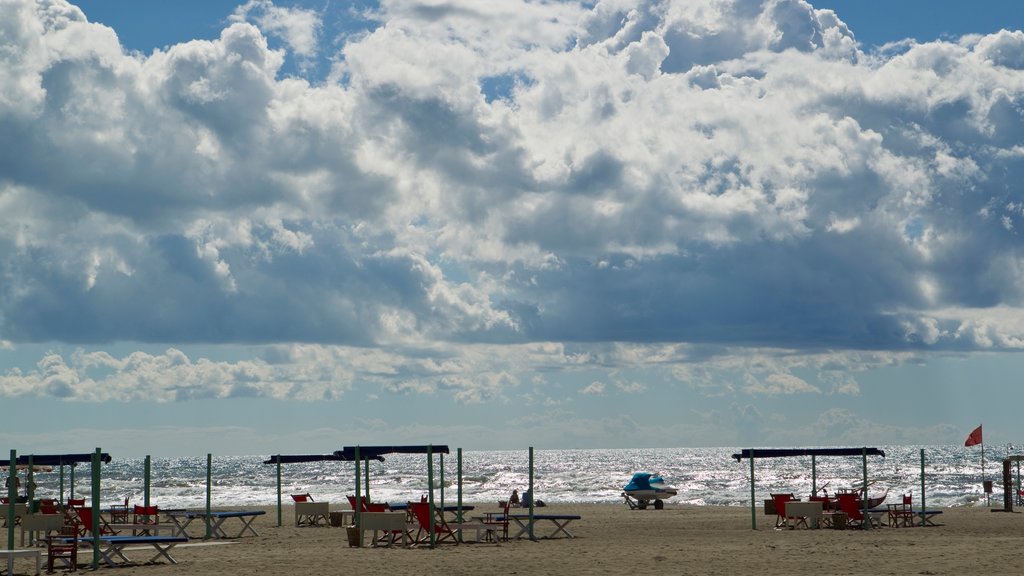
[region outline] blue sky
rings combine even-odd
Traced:
[[[0,33],[16,47],[0,59],[0,230],[0,401],[7,410],[0,443],[23,453],[104,449],[116,455],[186,455],[329,451],[348,444],[435,442],[469,449],[955,443],[984,421],[987,444],[1024,443],[1018,413],[1024,341],[1024,196],[1024,34],[1015,2],[754,0],[553,2],[456,0],[180,2],[14,0],[0,22]]]

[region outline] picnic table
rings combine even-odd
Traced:
[[[127,546],[149,545],[158,552],[144,563],[154,563],[162,557],[172,564],[177,564],[176,560],[169,554],[170,550],[179,543],[183,543],[189,540],[186,536],[116,536],[84,537],[78,541],[98,546],[101,558],[108,566],[115,567],[133,563],[124,553]]]
[[[187,527],[196,520],[210,521],[211,533],[212,537],[228,539],[242,537],[246,532],[250,532],[253,536],[260,536],[251,525],[256,517],[266,513],[261,510],[254,510],[250,511],[216,511],[208,513],[204,511],[182,511],[170,512],[165,515],[175,524],[174,536],[187,536]],[[223,524],[230,519],[238,519],[242,525],[240,531],[234,536],[227,535]]]
[[[549,522],[554,525],[553,529],[545,538],[555,538],[559,533],[563,534],[568,538],[576,537],[566,529],[571,522],[583,518],[579,515],[549,514],[536,514],[533,516],[535,528],[538,523],[545,522]],[[530,514],[510,514],[509,519],[516,524],[518,531],[511,538],[520,538],[524,536],[528,536]],[[495,517],[500,521],[502,516]]]

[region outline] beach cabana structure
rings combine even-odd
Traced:
[[[355,461],[356,465],[355,476],[355,496],[357,505],[361,500],[360,462],[369,459],[375,459],[384,455],[396,453],[405,454],[426,454],[427,458],[428,478],[428,501],[432,518],[435,508],[433,486],[433,454],[450,454],[449,446],[445,445],[398,445],[396,446],[353,446],[345,447],[333,454]],[[429,535],[431,549],[437,544],[432,522]],[[360,526],[361,514],[358,504],[355,511],[356,524]],[[459,512],[461,518],[461,495],[460,493]],[[461,469],[459,473],[461,483]],[[369,482],[367,477],[367,488]]]
[[[16,461],[16,468],[29,470],[30,479],[34,471],[44,467],[57,468],[60,475],[59,484],[59,500],[63,501],[64,495],[64,478],[65,466],[70,467],[71,475],[71,488],[72,494],[74,489],[74,470],[77,465],[83,463],[90,463],[94,453],[84,454],[44,454],[40,455],[34,454],[11,457]],[[0,468],[8,470],[11,464],[11,459],[0,460]],[[108,454],[102,452],[100,460],[104,463],[110,463],[112,457]]]
[[[282,527],[282,466],[286,464],[332,461],[342,461],[346,462],[354,460],[348,458],[342,454],[333,453],[331,454],[319,454],[275,455],[271,456],[263,463],[267,465],[276,465],[277,495],[277,525]],[[370,456],[366,459],[376,459],[380,461],[384,461],[383,457],[378,455],[377,457]],[[366,465],[367,483],[369,478],[368,473],[369,467]]]
[[[18,457],[16,450],[11,450],[9,460],[0,460],[0,467],[6,466],[11,480],[8,490],[9,503],[3,512],[7,517],[7,549],[14,550],[14,516],[16,495],[13,480],[19,466],[26,466],[30,474],[34,466],[60,466],[63,473],[63,465],[75,466],[80,463],[91,463],[92,507],[98,511],[100,507],[100,475],[102,463],[111,463],[111,456],[97,447],[96,452],[83,454],[37,455],[32,454]],[[92,566],[94,570],[99,566],[100,552],[99,547],[94,547]],[[99,516],[94,514],[93,533],[99,533]]]
[[[816,458],[820,456],[833,457],[842,456],[846,457],[855,456],[862,456],[864,502],[866,508],[868,483],[867,464],[867,456],[878,456],[885,457],[884,452],[877,448],[859,447],[861,448],[820,448],[760,449],[745,449],[731,456],[739,462],[748,458],[750,462],[750,477],[752,530],[757,530],[756,499],[755,460],[759,458],[801,457],[811,456],[812,465],[812,490],[816,492]],[[864,528],[870,527],[870,522],[864,522]]]

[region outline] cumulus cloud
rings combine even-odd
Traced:
[[[1018,182],[1024,179],[1024,36],[1017,30],[865,53],[839,15],[799,0],[541,2],[528,0],[383,1],[364,14],[377,25],[336,47],[320,35],[323,14],[252,0],[241,6],[216,40],[186,42],[144,55],[123,51],[114,32],[62,0],[6,0],[0,31],[12,49],[0,52],[0,310],[0,343],[66,341],[91,348],[117,341],[368,349],[366,374],[395,392],[446,393],[465,403],[500,399],[535,367],[613,367],[642,356],[695,387],[763,394],[817,392],[857,393],[856,381],[830,376],[812,384],[782,370],[732,364],[723,382],[697,352],[712,349],[715,364],[740,351],[800,351],[808,358],[840,353],[1016,349],[1024,342],[1024,268],[1017,238],[1024,214]],[[104,360],[120,380],[111,382],[76,363],[101,361],[46,356],[34,369],[4,375],[5,393],[100,399],[144,380],[158,398],[257,396],[319,398],[343,393],[352,376],[328,353],[341,380],[314,373],[299,386],[268,363],[172,362],[170,357]],[[334,49],[335,71],[325,83],[281,73],[286,57],[311,58]]]

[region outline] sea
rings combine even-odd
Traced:
[[[660,448],[656,449],[606,449],[534,450],[533,474],[536,498],[547,503],[623,503],[622,489],[634,472],[644,471],[659,474],[680,492],[667,503],[707,506],[749,506],[751,501],[751,468],[749,460],[737,461],[732,456],[739,448]],[[878,446],[886,457],[867,456],[867,480],[871,497],[889,493],[889,502],[910,492],[919,503],[923,484],[928,507],[980,506],[1002,501],[1002,459],[1023,450],[1012,445],[986,449],[984,471],[979,449],[959,446]],[[150,501],[162,508],[200,508],[206,505],[208,485],[212,507],[274,506],[278,498],[278,466],[264,463],[270,455],[212,456],[208,471],[206,456],[191,458],[150,458]],[[432,470],[435,501],[456,504],[460,491],[463,502],[496,502],[507,499],[515,488],[522,494],[529,485],[529,451],[462,451],[460,482],[457,452],[434,456]],[[850,457],[817,457],[812,471],[811,457],[756,459],[753,470],[755,501],[760,502],[774,492],[789,492],[806,497],[814,487],[831,494],[838,490],[858,488],[865,482],[862,456]],[[309,493],[318,501],[341,502],[356,490],[354,462],[325,461],[281,465],[280,477],[282,498],[290,503],[289,494]],[[413,501],[428,493],[428,463],[425,455],[391,454],[383,462],[369,461],[369,494],[373,501]],[[144,458],[115,458],[101,469],[101,501],[104,505],[123,502],[143,503],[145,485]],[[74,497],[91,496],[90,467],[78,464],[73,475],[67,466],[62,477],[57,470],[35,473],[36,497],[67,498],[74,480]],[[1011,462],[1012,482],[1019,487],[1019,463]],[[983,480],[994,480],[994,494],[986,495]],[[365,476],[361,475],[361,489],[365,490]]]

